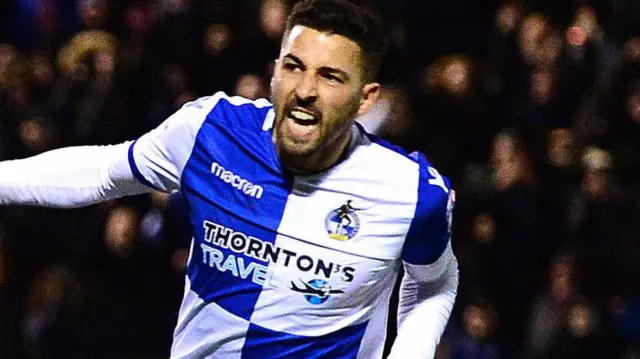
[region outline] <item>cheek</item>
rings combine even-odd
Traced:
[[[277,111],[281,106],[282,106],[286,97],[286,82],[281,80],[283,79],[274,77],[271,82],[270,91],[270,96],[273,104]]]
[[[345,89],[327,88],[320,97],[320,100],[324,106],[323,106],[327,112],[331,112],[334,116],[341,117],[348,117],[348,115],[355,115],[359,107],[360,101],[360,97],[354,94],[353,90]]]
[[[289,97],[293,95],[297,82],[297,80],[293,75],[282,74],[278,76],[274,76],[272,83],[271,89],[274,95],[278,97],[279,99],[284,100]]]
[[[270,84],[270,89],[272,96],[275,96],[279,90],[281,86],[281,78],[276,72],[271,79]]]

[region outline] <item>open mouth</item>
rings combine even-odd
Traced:
[[[319,121],[319,116],[313,112],[305,109],[299,108],[296,108],[289,110],[286,116],[298,125],[309,126],[317,124]]]

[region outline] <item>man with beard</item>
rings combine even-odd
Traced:
[[[155,189],[167,192],[178,191],[187,205],[194,236],[187,271],[185,292],[174,335],[171,358],[382,358],[384,348],[389,300],[402,264],[405,271],[400,293],[398,333],[389,358],[432,358],[449,317],[455,299],[458,280],[457,264],[450,245],[450,223],[454,197],[448,181],[420,153],[408,153],[366,133],[354,120],[374,105],[382,87],[375,81],[386,46],[382,22],[369,11],[344,0],[302,0],[291,10],[271,84],[271,99],[249,100],[220,93],[187,104],[158,127],[135,141],[113,146],[64,148],[27,159],[0,163],[0,203],[61,207],[75,207]],[[338,240],[334,239],[340,207],[347,203],[352,207],[350,229]]]

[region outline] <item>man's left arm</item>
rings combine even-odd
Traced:
[[[416,214],[405,243],[402,256],[405,272],[401,285],[398,315],[398,325],[397,336],[388,359],[430,359],[434,357],[437,346],[449,320],[456,296],[458,284],[458,264],[451,247],[451,223],[455,197],[454,191],[450,189],[448,181],[435,170],[427,165],[425,160],[421,159],[423,170]]]

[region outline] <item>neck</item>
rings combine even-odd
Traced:
[[[336,140],[334,146],[329,146],[326,148],[320,148],[313,153],[307,156],[302,156],[288,155],[284,153],[280,153],[280,157],[281,161],[287,169],[294,173],[304,175],[310,175],[326,171],[339,162],[344,159],[350,148],[352,134],[349,130],[345,135]]]

